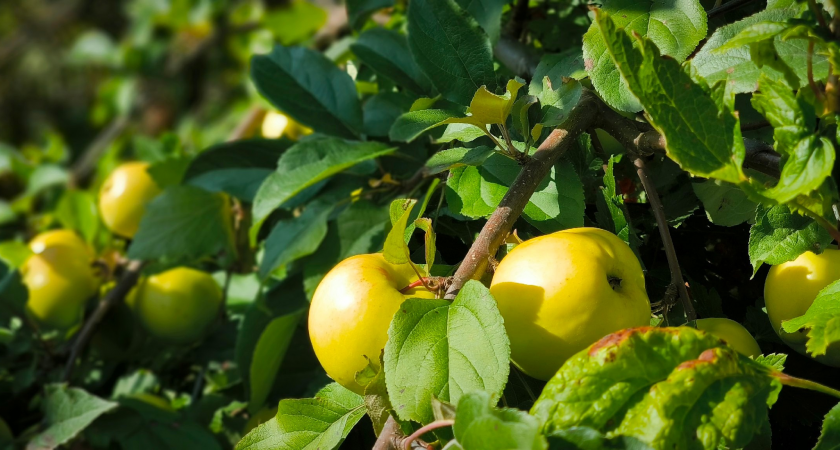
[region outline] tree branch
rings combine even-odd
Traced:
[[[678,260],[675,248],[673,244],[663,206],[654,184],[648,174],[644,160],[640,157],[636,156],[633,161],[640,179],[644,188],[653,213],[655,217],[665,251],[671,275],[671,284],[678,292],[689,322],[696,320],[697,316],[688,293]]]
[[[389,416],[377,440],[374,445],[372,450],[403,450],[405,443],[408,439],[402,432],[398,424],[393,417]],[[412,448],[420,448],[424,449],[428,448],[425,442],[417,439],[411,442]]]
[[[586,91],[578,104],[570,114],[564,125],[554,130],[536,151],[530,160],[525,164],[496,209],[490,217],[454,275],[445,298],[453,299],[468,280],[481,278],[487,268],[490,257],[494,255],[509,233],[539,184],[548,174],[553,165],[579,135],[592,125],[596,117],[598,109],[593,95]]]
[[[87,321],[75,341],[65,367],[62,378],[62,382],[68,382],[72,375],[75,365],[76,360],[93,334],[97,325],[102,319],[111,307],[123,299],[137,283],[143,264],[141,261],[130,261],[125,271],[120,278],[117,284],[111,289],[103,300],[99,304],[96,310]]]

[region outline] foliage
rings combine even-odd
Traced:
[[[790,351],[771,328],[761,297],[766,268],[831,248],[839,240],[837,175],[840,51],[834,2],[641,1],[478,0],[208,1],[50,2],[39,0],[0,4],[0,287],[0,417],[10,425],[10,437],[0,421],[0,448],[85,448],[322,449],[400,444],[407,435],[448,449],[527,449],[802,448],[805,436],[820,436],[815,449],[838,448],[840,411],[827,396],[816,398],[781,386],[804,387],[837,396],[838,392],[795,375],[837,387],[838,369],[815,362],[840,347],[840,280],[822,289],[807,312],[782,324],[785,332],[805,331],[803,355]],[[654,313],[651,327],[617,331],[569,359],[546,385],[512,366],[504,319],[488,289],[495,263],[526,238],[582,226],[605,228],[627,242],[641,261]],[[306,333],[309,301],[325,273],[347,257],[381,251],[390,264],[406,264],[422,281],[394,290],[430,289],[437,299],[407,298],[393,317],[381,356],[357,374],[358,394],[329,381]],[[71,228],[93,248],[101,288],[84,306],[84,320],[67,329],[47,329],[27,315],[27,242],[42,231]],[[125,297],[136,279],[183,265],[211,273],[226,297],[219,316],[198,341],[178,346],[157,341],[140,325]],[[142,160],[162,193],[148,204],[133,240],[114,235],[100,219],[96,194],[119,163]],[[693,327],[694,309],[702,317],[731,317],[755,335],[764,354],[752,360]],[[276,407],[276,415],[260,425],[250,421]]]

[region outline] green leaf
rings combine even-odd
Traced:
[[[713,50],[716,53],[723,53],[732,49],[774,38],[782,32],[788,27],[786,23],[767,21],[764,21],[752,24],[743,29],[736,35],[729,40],[724,45]]]
[[[307,293],[310,297],[320,281],[327,272],[340,261],[351,256],[376,252],[382,250],[389,222],[387,209],[365,200],[359,200],[340,213],[334,222],[330,226],[323,243],[315,254],[304,265],[304,282]]]
[[[446,186],[447,203],[452,211],[471,218],[488,217],[495,209],[518,174],[521,167],[514,161],[499,154],[493,154],[479,167],[461,167],[453,169]],[[584,202],[582,185],[576,172],[568,161],[562,161],[553,167],[548,177],[542,181],[524,209],[523,214],[526,219],[541,231],[547,233],[564,229],[583,226]]]
[[[756,214],[755,223],[750,230],[748,254],[755,273],[762,263],[776,265],[793,260],[806,251],[821,253],[828,245],[832,239],[829,233],[817,224],[813,219],[793,213],[788,206],[778,205],[771,208],[759,207]]]
[[[727,89],[735,93],[753,92],[757,89],[759,77],[763,74],[775,80],[785,80],[784,74],[770,66],[758,67],[752,58],[749,44],[721,51],[717,50],[727,44],[742,31],[756,24],[769,21],[776,22],[784,22],[799,15],[800,9],[796,7],[769,9],[759,12],[740,21],[723,26],[717,29],[692,59],[691,65],[697,69],[697,73],[706,80],[709,86],[726,79]],[[793,70],[799,80],[798,86],[807,85],[807,42],[799,39],[784,41],[779,36],[771,41],[781,62]],[[829,64],[826,57],[816,53],[813,57],[813,71],[816,79],[823,79],[827,76]]]
[[[389,137],[392,141],[411,142],[425,132],[436,127],[447,124],[459,124],[468,125],[476,128],[481,131],[482,124],[468,116],[464,117],[459,113],[447,110],[427,109],[423,110],[411,111],[399,117],[394,123],[389,133]]]
[[[281,44],[286,46],[301,43],[316,33],[328,20],[328,12],[315,4],[302,0],[291,0],[280,7],[267,12],[263,17],[263,26],[271,31],[275,39]]]
[[[429,174],[437,174],[457,167],[466,166],[479,166],[496,152],[492,148],[485,146],[480,146],[472,148],[467,148],[461,147],[442,150],[436,153],[425,163]]]
[[[170,186],[181,184],[183,177],[191,162],[190,158],[182,156],[170,156],[161,161],[158,161],[151,164],[147,171],[157,185],[163,189]]]
[[[88,242],[93,242],[101,227],[95,195],[91,192],[75,190],[66,190],[56,206],[55,213],[56,217],[64,228],[75,230]]]
[[[625,28],[628,33],[632,32],[647,38],[661,50],[662,54],[670,56],[677,63],[685,60],[707,33],[706,13],[698,0],[668,0],[662,1],[646,0],[639,2],[632,0],[605,0],[598,14],[603,15],[610,14],[615,22],[615,28]],[[583,55],[586,69],[596,90],[610,106],[621,111],[636,112],[648,108],[632,86],[627,86],[624,82],[628,75],[622,70],[616,72],[616,67],[619,63],[610,58],[609,47],[616,44],[600,31],[598,23],[593,23],[583,37]]]
[[[301,47],[290,48],[278,45],[268,54],[254,56],[251,61],[251,77],[260,93],[275,106],[299,122],[319,132],[340,137],[352,138],[363,130],[361,107],[357,95],[354,82],[348,74],[337,67],[320,53]]]
[[[789,333],[793,333],[799,330],[808,330],[806,346],[807,352],[813,356],[825,355],[830,346],[840,341],[840,281],[835,281],[820,291],[816,298],[804,315],[782,322],[782,328]]]
[[[45,394],[43,406],[45,415],[44,420],[47,428],[33,438],[27,445],[27,449],[36,450],[49,450],[54,449],[68,442],[82,431],[101,415],[117,408],[118,404],[114,402],[104,400],[77,388],[70,388],[62,384],[50,384],[45,387]]]
[[[602,197],[607,210],[602,212],[600,201],[598,204],[599,212],[605,219],[603,225],[607,225],[606,229],[612,232],[627,243],[631,244],[631,237],[635,234],[628,218],[629,215],[625,209],[623,197],[621,193],[617,191],[614,173],[614,165],[618,158],[614,155],[610,157],[604,176],[604,187],[601,191]]]
[[[416,227],[424,231],[425,235],[424,243],[425,257],[425,262],[426,264],[424,269],[428,277],[431,273],[434,263],[436,251],[435,231],[432,225],[432,220],[428,218],[418,218],[415,222]]]
[[[479,24],[488,36],[493,45],[499,40],[501,29],[501,21],[503,9],[508,3],[506,0],[456,0],[459,6],[470,14]]]
[[[835,159],[834,146],[828,138],[816,135],[813,131],[816,125],[816,118],[813,106],[797,96],[783,83],[774,81],[763,75],[759,81],[760,91],[752,96],[752,106],[763,115],[774,128],[775,150],[782,155],[781,175],[778,184],[771,188],[760,190],[761,195],[768,197],[780,203],[785,203],[799,196],[819,188],[831,173]]]
[[[467,283],[452,303],[444,300],[410,299],[404,302],[392,321],[384,355],[384,367],[389,396],[398,416],[405,420],[414,420],[425,424],[434,420],[431,402],[432,397],[455,403],[467,392],[481,390],[498,399],[507,381],[509,370],[509,342],[504,329],[503,320],[489,291],[480,282],[472,280]]]
[[[470,123],[449,123],[446,127],[442,135],[434,140],[435,143],[446,143],[454,141],[471,142],[481,137],[486,136],[486,128],[481,128]]]
[[[716,180],[707,180],[699,183],[692,183],[693,191],[701,201],[709,221],[717,225],[726,226],[735,226],[755,218],[756,203],[750,200],[745,192],[732,184]]]
[[[327,221],[334,205],[315,201],[308,205],[300,216],[293,218],[278,221],[265,241],[265,252],[260,266],[259,273],[261,278],[267,278],[275,269],[315,252],[323,240],[327,232]]]
[[[574,426],[590,427],[605,433],[607,437],[628,436],[641,440],[655,449],[717,449],[719,444],[732,448],[740,448],[750,443],[761,430],[769,407],[774,404],[782,385],[768,368],[734,351],[718,338],[689,327],[671,328],[654,328],[644,327],[624,330],[606,337],[569,359],[546,386],[531,411],[544,425],[542,431],[548,434]]]
[[[613,438],[607,438],[601,433],[594,429],[586,427],[572,427],[567,429],[555,431],[548,436],[549,446],[550,450],[652,450],[652,448],[639,440],[631,437],[623,436],[617,436]]]
[[[838,404],[829,411],[824,420],[820,437],[817,444],[813,450],[837,450],[840,446],[840,404]]]
[[[571,48],[561,53],[549,54],[543,55],[534,73],[529,86],[529,94],[536,96],[542,92],[544,84],[543,79],[548,76],[551,86],[559,86],[564,83],[564,78],[571,78],[577,80],[585,79],[587,75],[584,65],[584,61],[581,49],[577,48]]]
[[[386,238],[384,245],[383,255],[387,261],[393,264],[405,264],[409,262],[408,255],[409,253],[405,237],[407,225],[412,211],[417,203],[417,200],[411,199],[398,199],[391,202],[390,210],[391,221],[393,225]]]
[[[370,97],[365,103],[363,107],[364,115],[364,125],[365,133],[369,136],[384,137],[388,135],[393,125],[400,116],[408,111],[412,103],[411,99],[401,94],[393,92],[381,92]]]
[[[741,167],[744,156],[744,149],[738,118],[729,110],[720,111],[715,101],[704,87],[694,83],[691,77],[675,59],[660,57],[658,49],[650,39],[638,38],[636,47],[626,32],[617,29],[616,25],[608,15],[596,10],[596,25],[606,43],[607,49],[630,89],[644,106],[652,124],[666,139],[668,156],[686,170],[695,175],[737,183],[742,181]]]
[[[381,9],[389,7],[394,5],[394,0],[346,0],[346,4],[349,22],[354,29],[358,29],[362,28],[369,16],[373,13]]]
[[[491,91],[495,91],[496,85],[490,40],[471,16],[465,13],[454,0],[428,0],[409,3],[407,15],[408,25],[408,43],[413,58],[440,93],[448,100],[465,106],[469,104],[475,93],[482,85]]]
[[[353,427],[365,415],[365,405],[362,397],[342,387],[335,382],[323,388],[313,399],[285,399],[280,401],[276,418],[268,421],[254,429],[235,446],[236,450],[274,450],[279,448],[293,450],[325,450],[337,448]]]
[[[1,261],[11,268],[16,269],[22,267],[26,261],[33,253],[32,251],[26,243],[19,241],[5,241],[0,243],[0,261]]]
[[[578,102],[582,93],[582,85],[577,81],[572,79],[565,82],[561,82],[556,89],[547,76],[543,80],[543,87],[541,91],[537,96],[539,98],[541,107],[541,116],[539,123],[546,127],[555,127],[562,124]]]
[[[351,45],[351,50],[357,56],[376,73],[419,95],[428,95],[431,90],[431,83],[411,57],[409,51],[408,42],[405,36],[395,31],[382,28],[372,28],[361,33],[355,43]]]
[[[316,137],[298,142],[280,157],[276,170],[265,179],[254,198],[253,211],[254,224],[251,231],[254,237],[265,219],[271,212],[307,188],[333,175],[364,161],[394,152],[395,148],[376,142],[358,142],[326,137]]]
[[[273,172],[282,153],[292,145],[291,141],[279,139],[251,139],[224,143],[212,147],[199,154],[191,163],[184,176],[184,183],[213,192],[221,191],[245,201],[252,202],[263,180]]]
[[[380,369],[371,377],[363,383],[357,375],[356,380],[359,384],[364,386],[364,396],[367,413],[373,424],[375,434],[379,436],[393,409],[388,396],[384,370]],[[374,371],[373,365],[369,364],[365,370]],[[384,367],[380,356],[379,367]]]
[[[464,450],[506,450],[510,449],[533,450],[547,449],[546,441],[540,434],[540,428],[537,420],[523,411],[511,408],[494,408],[495,399],[487,392],[478,391],[468,393],[462,396],[457,404],[457,413],[453,427],[455,438]]]
[[[252,379],[259,379],[261,375],[251,375],[249,371],[253,368],[259,369],[264,362],[255,361],[257,346],[263,338],[264,332],[269,325],[276,319],[295,315],[307,307],[308,302],[299,278],[291,277],[281,282],[265,293],[260,292],[257,297],[250,303],[240,323],[235,346],[235,360],[238,367],[243,371],[242,377],[246,392],[250,392]],[[268,359],[273,357],[270,353],[270,348],[264,348],[270,341],[265,341],[259,355],[265,356],[269,352]],[[261,407],[252,405],[250,409],[251,413],[256,413]],[[284,353],[289,349],[280,349]]]
[[[771,354],[766,354],[760,355],[754,358],[755,361],[773,369],[780,372],[784,371],[784,365],[786,361],[787,355],[785,354],[779,354],[773,353]]]
[[[305,314],[306,310],[301,310],[274,318],[264,329],[254,349],[249,372],[250,380],[250,393],[249,408],[254,411],[261,407],[265,402],[275,381],[279,369],[290,343],[297,324]]]
[[[137,232],[128,251],[129,259],[152,260],[162,258],[180,261],[193,261],[203,257],[215,255],[222,251],[231,251],[233,247],[232,217],[229,198],[221,193],[212,193],[193,186],[173,186],[165,190],[148,205]]]
[[[503,95],[497,95],[487,90],[485,86],[480,87],[475,93],[470,103],[470,109],[471,117],[476,121],[482,124],[505,124],[516,100],[519,89],[525,85],[514,79],[510,79],[507,84],[506,93]]]

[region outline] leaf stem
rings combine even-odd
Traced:
[[[645,163],[640,157],[635,157],[633,162],[637,169],[637,173],[645,190],[659,229],[671,273],[671,285],[676,288],[684,308],[688,322],[693,322],[697,317],[685,284],[677,256],[672,239],[670,235],[669,226],[665,216],[664,209],[654,184],[648,175]]]
[[[809,40],[808,45],[806,62],[807,60],[807,77],[810,89],[814,92],[814,94],[819,101],[824,101],[824,94],[818,87],[814,79],[813,72],[813,58],[814,46],[815,44],[813,40]]]
[[[449,427],[454,424],[454,420],[439,420],[430,423],[420,428],[413,433],[404,440],[403,445],[404,450],[410,450],[412,442],[417,439],[421,436],[426,433],[440,428]]]
[[[809,380],[793,377],[781,372],[774,372],[772,375],[781,381],[783,385],[805,389],[818,392],[835,397],[840,399],[840,391],[818,383]]]
[[[794,207],[804,212],[809,216],[813,218],[818,224],[828,231],[834,240],[840,243],[840,230],[819,214],[800,204],[796,203]]]

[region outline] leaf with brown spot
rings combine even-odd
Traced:
[[[608,336],[568,360],[546,387],[530,412],[543,422],[543,433],[550,434],[573,427],[589,427],[603,433],[608,438],[622,436],[635,438],[656,449],[716,449],[721,441],[731,448],[739,448],[749,444],[758,433],[766,420],[768,408],[774,404],[782,385],[767,367],[737,353],[716,337],[688,327],[670,328],[641,327],[623,330]]]

